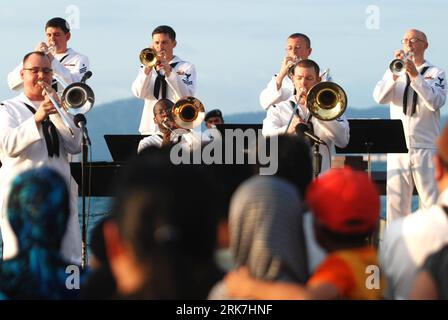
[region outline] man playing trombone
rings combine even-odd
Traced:
[[[44,42],[40,42],[34,50],[44,52],[48,56],[51,62],[51,67],[53,70],[53,74],[63,80],[66,84],[70,84],[74,82],[80,82],[85,73],[89,70],[89,61],[87,57],[68,47],[68,42],[71,38],[70,27],[66,20],[62,18],[57,17],[49,20],[46,24],[45,28],[48,44]],[[7,78],[10,89],[15,90],[19,90],[23,88],[23,81],[21,77],[22,63],[9,73]],[[59,92],[65,89],[55,80],[53,80],[53,87]]]
[[[412,193],[415,185],[424,208],[428,208],[436,202],[438,195],[432,160],[436,152],[436,147],[435,143],[440,133],[440,109],[445,103],[447,93],[445,72],[424,59],[425,50],[429,47],[426,36],[422,31],[412,29],[406,32],[402,40],[403,50],[395,50],[395,58],[405,59],[405,54],[408,58],[398,63],[394,61],[374,89],[373,98],[377,103],[382,104],[390,103],[390,118],[402,120],[408,150],[408,154],[387,154],[387,219],[388,223],[394,219],[411,213]]]
[[[8,195],[10,182],[22,171],[36,167],[47,166],[59,172],[69,184],[71,175],[67,154],[78,154],[81,150],[81,142],[82,134],[72,121],[68,121],[68,127],[64,122],[62,116],[72,120],[72,116],[58,106],[59,112],[50,100],[58,102],[59,98],[51,87],[52,77],[51,61],[45,53],[38,51],[27,54],[23,60],[23,68],[20,73],[23,83],[24,91],[18,97],[1,102],[0,109],[0,160],[2,164],[0,171],[0,225],[3,241],[3,259],[12,258],[17,252],[17,242],[9,225],[5,211],[6,207],[5,199]],[[80,263],[81,255],[81,238],[77,212],[77,198],[72,197],[70,205],[70,216],[61,249],[64,258],[75,263]]]
[[[180,128],[174,120],[172,112],[174,104],[171,100],[165,99],[159,99],[154,107],[154,123],[158,126],[158,131],[152,133],[141,140],[138,146],[138,153],[141,153],[145,148],[152,147],[160,148],[166,146],[170,146],[177,143],[181,143],[188,151],[191,150],[193,141],[193,132],[189,130]]]
[[[348,122],[343,114],[343,110],[333,119],[328,119],[322,120],[317,118],[318,115],[312,113],[309,108],[307,99],[310,89],[322,81],[319,75],[320,69],[316,62],[308,59],[302,60],[295,65],[292,76],[296,94],[291,96],[286,100],[276,104],[269,108],[266,117],[263,122],[263,136],[270,136],[284,134],[304,134],[304,131],[311,134],[319,140],[317,143],[325,144],[328,148],[320,147],[319,152],[322,157],[322,164],[319,171],[323,172],[329,169],[331,165],[330,160],[331,154],[334,144],[342,148],[348,144],[349,140],[349,126]],[[335,99],[337,99],[339,92],[335,92]],[[332,84],[329,81],[324,83]]]
[[[174,55],[174,49],[176,46],[176,33],[171,27],[162,25],[154,29],[152,33],[152,45],[151,49],[155,52],[155,64],[151,63],[142,67],[132,85],[132,92],[138,98],[145,100],[143,112],[139,128],[141,134],[155,133],[158,129],[154,123],[153,110],[154,106],[159,99],[167,99],[175,101],[185,96],[194,96],[196,89],[196,73],[194,65]]]

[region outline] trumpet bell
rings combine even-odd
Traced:
[[[150,68],[154,67],[157,63],[157,55],[156,51],[152,48],[144,48],[140,53],[140,60],[142,64],[146,67]]]
[[[173,116],[174,120],[179,127],[186,129],[193,129],[201,124],[205,117],[205,109],[203,105],[199,99],[192,97],[188,96],[180,99],[174,104],[172,111]]]
[[[321,120],[328,121],[333,120],[341,116],[345,111],[347,107],[347,96],[344,90],[338,84],[331,82],[320,82],[311,88],[307,96],[307,107],[312,115]]]
[[[84,114],[88,112],[93,107],[95,99],[94,93],[92,89],[85,83],[77,82],[78,83],[73,83],[66,87],[62,95],[61,100],[62,105],[67,112],[73,115],[80,114]]]
[[[405,73],[405,61],[401,59],[395,59],[390,63],[389,68],[393,74],[399,76]]]

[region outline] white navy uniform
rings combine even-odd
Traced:
[[[407,97],[407,106],[404,114],[403,102],[407,76],[403,75],[393,82],[393,75],[390,70],[386,71],[382,80],[377,83],[373,95],[375,102],[382,104],[390,103],[390,118],[402,120],[407,145],[409,152],[405,154],[387,154],[387,217],[388,223],[394,219],[411,213],[412,192],[415,184],[420,197],[423,208],[427,208],[436,203],[438,193],[434,176],[433,157],[436,152],[436,140],[440,133],[440,108],[444,105],[446,98],[446,85],[445,72],[427,61],[416,69],[420,72],[418,77],[410,82]],[[418,93],[415,106],[415,111],[413,114],[413,106],[414,92]],[[425,67],[429,67],[424,74],[420,74]]]
[[[294,88],[295,90],[294,84],[292,80],[289,76],[285,76],[282,82],[281,88],[277,91],[277,85],[276,83],[277,75],[274,75],[271,80],[266,87],[261,93],[259,98],[260,104],[264,110],[268,110],[269,107],[284,101],[290,98],[294,93]],[[322,77],[321,82],[328,81],[332,81],[331,76],[327,73]]]
[[[154,121],[154,117],[153,108],[157,101],[162,98],[162,89],[158,92],[158,96],[154,95],[154,88],[157,76],[157,73],[153,67],[147,76],[144,71],[145,67],[142,67],[132,85],[132,93],[138,98],[145,100],[142,116],[139,128],[139,132],[142,134],[148,134],[156,132],[158,129]],[[181,59],[177,56],[174,56],[172,60],[168,63],[172,64],[176,64],[172,69],[170,76],[164,78],[168,84],[165,98],[175,102],[180,98],[186,96],[194,96],[196,91],[196,71],[194,65]],[[164,76],[164,71],[162,70],[159,72]],[[177,94],[173,93],[173,87],[174,89]]]
[[[90,70],[89,61],[87,57],[78,53],[69,47],[65,53],[55,54],[51,66],[54,74],[58,76],[68,84],[80,81],[85,73]],[[9,73],[7,77],[9,88],[13,90],[19,90],[23,89],[23,81],[20,76],[20,72],[24,66],[21,62],[14,70]],[[63,90],[62,86],[58,83],[58,92],[62,92]]]
[[[387,282],[386,295],[386,299],[408,299],[416,276],[420,268],[426,259],[430,254],[435,252],[448,243],[448,216],[442,208],[448,206],[448,189],[445,189],[439,196],[436,204],[426,209],[421,209],[410,215],[395,220],[386,228],[384,237],[379,251],[382,271],[386,277]]]
[[[195,140],[194,132],[189,130],[185,134],[180,135],[175,132],[171,133],[170,138],[171,143],[180,143],[183,149],[189,151],[193,149],[193,143],[197,143],[201,140]],[[153,133],[142,139],[139,143],[137,152],[140,153],[146,148],[150,147],[154,147],[161,148],[163,141],[163,133],[160,131],[156,131],[158,132]]]
[[[12,180],[21,172],[38,167],[47,166],[57,171],[64,177],[68,184],[72,181],[68,159],[68,153],[75,154],[81,151],[82,132],[72,124],[70,125],[74,138],[62,121],[59,114],[53,114],[49,116],[58,131],[59,143],[59,157],[49,156],[42,126],[37,126],[33,114],[25,104],[36,110],[41,102],[32,102],[23,93],[12,99],[4,101],[0,108],[0,155],[0,160],[2,164],[0,171],[0,211],[1,215],[0,224],[3,241],[3,259],[12,258],[17,252],[17,245],[16,238],[8,222],[6,214],[7,198]],[[70,197],[70,214],[66,232],[63,239],[61,250],[63,257],[69,261],[80,264],[81,260],[81,239],[80,228],[77,213],[77,196],[72,193]]]
[[[311,116],[311,114],[306,107],[299,105],[298,110],[300,117],[303,121],[312,123],[315,135],[326,142],[331,152],[334,149],[334,145],[343,148],[349,143],[349,125],[347,120],[344,115],[332,121],[323,121]],[[280,135],[286,133],[287,127],[293,112],[293,105],[297,104],[295,96],[289,96],[291,97],[287,100],[274,105],[267,110],[267,115],[263,122],[263,127],[262,131],[264,136],[269,136]],[[326,147],[321,145],[319,151],[322,156],[322,162],[321,171],[322,173],[331,168],[331,156]]]

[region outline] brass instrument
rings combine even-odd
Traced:
[[[76,82],[68,85],[60,78],[56,74],[52,76],[56,80],[65,88],[61,96],[61,105],[54,99],[48,91],[43,85],[42,81],[39,81],[39,83],[48,96],[50,100],[59,114],[63,122],[69,130],[72,136],[74,136],[69,123],[74,122],[61,110],[64,109],[68,113],[74,115],[82,113],[83,114],[87,113],[93,106],[95,99],[93,91],[88,85],[82,82]]]
[[[173,118],[177,125],[182,128],[187,129],[193,129],[201,124],[205,117],[205,109],[203,105],[199,99],[190,96],[186,96],[178,100],[173,106],[172,111]]]
[[[84,114],[88,112],[93,107],[95,100],[95,96],[93,91],[90,86],[89,86],[81,80],[81,82],[74,82],[69,85],[58,76],[53,73],[53,78],[58,82],[59,82],[64,89],[61,96],[61,104],[64,109],[69,113],[73,115],[80,114]]]
[[[140,56],[139,57],[142,64],[146,67],[151,68],[155,66],[158,62],[158,58],[157,53],[153,48],[145,48],[140,52]]]
[[[333,82],[320,82],[313,86],[309,91],[306,97],[307,107],[311,114],[318,119],[325,121],[331,121],[341,116],[345,111],[347,107],[347,96],[344,90],[337,84]]]
[[[397,76],[399,76],[405,74],[406,70],[405,69],[405,64],[407,60],[411,60],[411,62],[414,58],[413,53],[411,50],[408,54],[404,53],[404,55],[403,59],[395,59],[390,63],[389,68],[392,73]]]

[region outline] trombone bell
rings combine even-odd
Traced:
[[[73,115],[79,114],[80,113],[84,114],[88,112],[93,106],[95,99],[94,93],[92,89],[85,83],[77,82],[78,83],[73,83],[66,87],[62,94],[61,101],[62,105],[67,112]]]
[[[331,121],[341,116],[345,111],[347,107],[347,97],[345,91],[340,86],[333,82],[320,82],[313,86],[310,90],[307,96],[307,107],[312,115],[317,118],[324,121]]]
[[[144,48],[140,53],[140,62],[146,67],[150,68],[154,67],[157,63],[158,62],[157,55],[156,51],[152,48]]]
[[[173,118],[177,125],[182,128],[187,129],[193,129],[201,124],[205,117],[205,109],[203,105],[199,99],[192,97],[187,96],[182,98],[175,103],[172,109]]]

